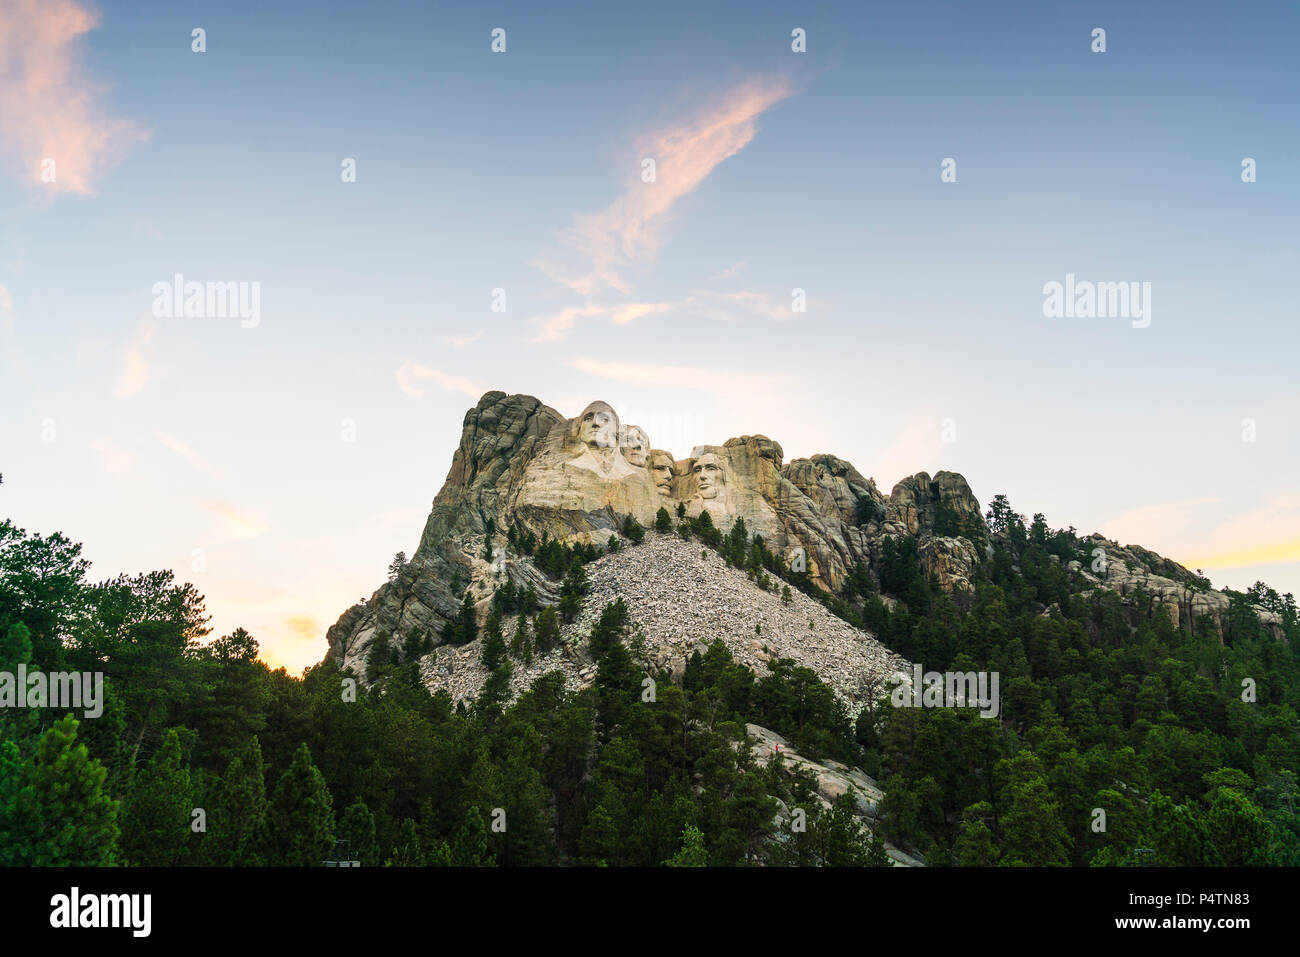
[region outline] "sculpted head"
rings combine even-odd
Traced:
[[[690,473],[693,486],[701,499],[715,499],[726,482],[725,470],[719,458],[713,451],[706,451],[694,459]]]
[[[650,454],[649,462],[655,486],[661,496],[670,496],[672,491],[672,484],[677,464],[670,453],[660,450],[653,450]]]
[[[647,435],[640,427],[633,425],[628,425],[625,430],[622,448],[624,456],[629,463],[637,467],[646,467],[650,451],[650,443]]]
[[[571,426],[571,433],[577,442],[594,449],[612,449],[618,447],[619,427],[619,419],[613,408],[603,401],[595,401],[587,406]]]

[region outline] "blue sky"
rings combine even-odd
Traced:
[[[1297,7],[1279,4],[807,4],[518,5],[153,3],[5,0],[0,20],[0,503],[21,526],[82,540],[97,576],[169,566],[204,590],[219,634],[241,624],[256,633],[268,658],[296,670],[322,657],[324,630],[348,604],[374,590],[395,550],[412,551],[455,448],[464,412],[486,388],[534,394],[569,415],[602,397],[680,458],[694,445],[762,431],[794,457],[834,451],[889,490],[906,473],[960,470],[983,502],[1004,491],[1019,510],[1158,550],[1237,588],[1259,579],[1300,592],[1295,275],[1299,275]],[[1152,283],[1151,325],[1138,329],[1124,318],[1045,318],[1042,286],[1070,274],[1086,280]],[[155,317],[151,288],[179,272],[189,280],[260,284],[260,320]],[[1256,159],[1258,182],[1241,182],[1242,158]],[[956,159],[957,182],[939,181],[943,158]],[[658,180],[640,181],[645,157],[658,158]],[[793,28],[807,30],[807,53],[791,52]],[[192,28],[206,29],[207,52],[191,52]],[[493,28],[506,29],[506,53],[490,52]],[[1093,28],[1106,29],[1106,53],[1090,52]],[[357,182],[341,182],[343,159],[356,159]],[[807,312],[792,312],[792,289],[806,290]],[[51,153],[59,175],[52,184],[39,176]],[[493,289],[505,290],[505,312],[491,311]]]

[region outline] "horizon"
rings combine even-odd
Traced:
[[[1207,3],[1138,11],[1119,4],[973,9],[937,2],[886,11],[669,6],[654,16],[568,3],[569,11],[434,11],[403,3],[377,4],[360,16],[340,4],[177,10],[170,5],[17,0],[0,11],[0,58],[9,72],[0,101],[0,435],[3,514],[25,529],[81,542],[94,580],[169,567],[206,596],[214,638],[243,626],[260,642],[263,660],[297,674],[326,656],[325,629],[382,583],[394,552],[413,553],[460,436],[461,418],[486,390],[531,395],[569,417],[600,397],[679,460],[694,446],[762,433],[793,459],[833,453],[889,491],[915,473],[960,472],[985,510],[999,492],[1021,513],[1152,550],[1237,591],[1257,582],[1300,594],[1300,446],[1289,426],[1300,411],[1293,375],[1299,134],[1289,119],[1300,85],[1291,46],[1300,10],[1259,5],[1223,19]],[[1083,310],[1078,284],[1134,283],[1126,312],[1108,316],[1099,285]],[[184,282],[204,283],[201,313],[230,293],[216,316],[190,314]],[[806,53],[791,50],[791,29],[806,29]],[[1106,52],[1089,49],[1093,28],[1106,29]],[[1051,314],[1049,285],[1061,284],[1063,309]],[[506,51],[493,53],[494,29],[506,29]]]

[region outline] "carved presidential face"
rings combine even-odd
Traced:
[[[639,467],[644,467],[647,463],[650,450],[648,437],[644,431],[634,424],[626,427],[622,449],[625,457],[630,464]]]
[[[650,458],[650,465],[654,482],[659,494],[666,496],[671,495],[676,463],[671,455],[663,451],[652,451]]]
[[[590,404],[577,419],[577,436],[579,441],[593,449],[609,449],[616,448],[618,444],[619,420],[613,408],[606,403],[598,401]]]
[[[700,499],[715,499],[725,482],[725,473],[719,460],[715,453],[705,452],[694,460],[691,470],[691,475]]]

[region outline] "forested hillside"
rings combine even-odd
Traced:
[[[618,546],[635,548],[642,534],[694,537],[769,588],[800,587],[925,670],[996,671],[1001,675],[1001,710],[996,720],[969,709],[892,707],[887,687],[857,716],[810,670],[776,659],[762,675],[735,663],[720,642],[693,656],[678,684],[657,673],[653,701],[646,700],[634,626],[621,602],[610,603],[587,639],[598,666],[593,687],[567,691],[561,674],[547,674],[515,701],[508,700],[510,668],[554,638],[585,587],[582,566],[599,552],[546,543],[546,564],[564,596],[553,609],[507,593],[484,627],[465,616],[448,628],[448,642],[480,641],[489,677],[472,707],[427,691],[418,668],[426,647],[386,648],[374,657],[370,676],[344,674],[330,660],[297,678],[261,663],[255,638],[242,630],[211,640],[202,595],[167,571],[94,582],[79,546],[60,534],[41,536],[0,523],[0,669],[104,672],[107,701],[98,719],[37,709],[0,709],[0,864],[317,865],[344,839],[351,857],[373,865],[887,865],[882,836],[932,865],[1300,864],[1297,620],[1294,600],[1261,586],[1235,598],[1221,630],[1207,617],[1179,630],[1162,610],[1085,585],[1068,562],[1086,559],[1085,542],[1036,518],[1028,525],[998,497],[972,593],[953,595],[924,574],[912,539],[898,539],[875,571],[861,566],[834,597],[791,572],[756,539],[695,520],[634,534]],[[858,826],[848,797],[826,809],[810,798],[811,782],[784,774],[779,757],[763,767],[741,743],[746,721],[772,728],[809,753],[860,766],[881,782],[886,793],[876,834]],[[1282,617],[1285,641],[1263,628],[1250,605],[1262,604]],[[807,809],[807,829],[790,829],[788,809]],[[508,642],[501,624],[506,615],[523,623]]]

